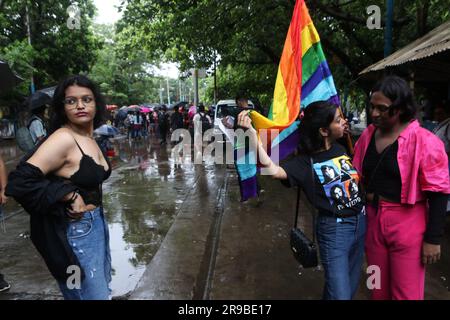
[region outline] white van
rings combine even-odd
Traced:
[[[217,135],[222,134],[226,136],[224,131],[220,128],[219,124],[222,120],[224,118],[227,116],[236,114],[237,110],[237,105],[235,101],[235,100],[230,99],[228,100],[221,100],[216,104],[214,116],[214,135]],[[248,104],[249,108],[254,109],[254,105],[252,101],[248,100]],[[224,137],[223,141],[224,143],[225,141],[225,137]]]

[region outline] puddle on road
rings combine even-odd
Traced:
[[[182,208],[184,200],[195,182],[195,172],[194,165],[190,163],[176,165],[169,152],[154,143],[150,145],[145,141],[130,144],[127,139],[115,142],[119,155],[113,162],[114,169],[112,175],[103,185],[105,211],[109,225],[113,273],[111,286],[113,290],[113,296],[123,296],[134,289],[148,264],[156,253],[173,222],[176,215]]]
[[[147,265],[155,255],[178,213],[182,211],[188,194],[194,190],[198,174],[200,184],[195,190],[202,193],[208,193],[214,182],[213,178],[215,165],[210,163],[199,166],[193,164],[188,156],[183,164],[176,164],[169,147],[161,148],[157,142],[143,140],[136,143],[131,143],[126,139],[121,139],[114,142],[117,156],[112,160],[113,170],[111,176],[105,183],[103,187],[103,196],[105,212],[109,226],[113,273],[111,286],[115,297],[124,296],[135,288]],[[12,170],[22,154],[12,142],[7,145],[2,147],[2,154],[7,163],[8,171]],[[21,208],[12,200],[5,208],[8,213],[18,211],[23,214]],[[29,228],[29,220],[24,218],[18,235]],[[17,277],[25,278],[29,276],[27,272]],[[30,248],[30,253],[38,255],[34,248]],[[47,272],[43,270],[44,278],[49,278]],[[53,278],[49,283],[53,286]]]

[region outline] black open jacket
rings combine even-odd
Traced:
[[[50,272],[58,280],[65,281],[71,274],[67,274],[67,268],[72,265],[76,265],[80,267],[82,278],[84,278],[84,274],[82,269],[76,256],[73,252],[68,242],[66,233],[69,220],[65,213],[66,204],[60,201],[65,195],[77,189],[77,188],[71,181],[49,174],[45,176],[39,168],[26,162],[38,147],[37,145],[36,148],[25,156],[20,162],[14,171],[9,174],[5,194],[14,198],[30,215],[30,228],[31,240],[45,261]]]

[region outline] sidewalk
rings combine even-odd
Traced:
[[[175,220],[163,239],[160,247],[147,266],[142,265],[143,276],[130,296],[121,296],[120,299],[185,299],[189,300],[214,299],[320,299],[324,280],[323,271],[319,269],[301,269],[293,257],[289,245],[289,233],[294,219],[296,192],[282,186],[280,182],[267,177],[261,177],[260,182],[264,191],[259,202],[254,199],[241,204],[235,169],[224,166],[194,166],[193,170],[183,168],[184,173],[168,184],[160,179],[170,174],[169,161],[162,159],[152,160],[159,166],[153,168],[153,180],[142,180],[142,174],[135,173],[133,166],[116,173],[121,185],[126,182],[127,190],[108,187],[106,194],[115,194],[110,200],[112,208],[118,207],[117,196],[131,194],[148,194],[149,185],[156,195],[125,203],[124,214],[132,213],[140,217],[136,221],[129,217],[121,223],[134,227],[134,232],[126,234],[136,237],[136,233],[151,232],[145,226],[148,219],[159,213],[167,215],[173,206]],[[11,210],[6,210],[15,217],[7,222],[7,233],[2,235],[0,250],[4,272],[14,285],[10,291],[2,295],[0,299],[61,299],[59,292],[45,265],[29,241],[28,226],[28,214],[16,214]],[[442,257],[440,263],[427,268],[425,299],[450,300],[449,282],[450,278],[450,217],[448,217],[445,237],[442,246]],[[22,154],[16,147],[3,144],[0,149],[10,171]],[[299,222],[311,236],[311,217],[308,206],[302,202]],[[369,295],[365,286],[366,276],[363,271],[357,299],[368,299]],[[138,244],[145,251],[149,251],[148,238],[138,238]],[[115,216],[110,222],[119,227],[121,220]],[[121,263],[129,257],[125,255],[115,262]],[[167,195],[176,192],[176,198]],[[119,273],[127,276],[121,268]],[[152,211],[151,215],[142,211]],[[7,206],[13,206],[12,200]],[[134,288],[134,281],[129,290]]]
[[[264,191],[259,202],[251,200],[244,204],[239,202],[239,190],[234,170],[228,169],[228,173],[217,196],[216,205],[208,202],[201,213],[189,210],[182,211],[169,231],[159,251],[148,266],[144,275],[130,299],[296,299],[320,299],[322,294],[323,278],[323,271],[319,269],[301,269],[291,254],[289,243],[289,231],[292,226],[294,216],[296,193],[284,187],[277,181],[264,177],[260,180]],[[302,202],[300,222],[306,229],[307,234],[311,234],[311,217],[307,207]],[[368,294],[362,290],[357,298],[366,299]]]
[[[229,169],[214,206],[212,196],[204,205],[202,213],[187,209],[180,213],[166,237],[159,251],[151,262],[130,299],[238,299],[321,299],[324,277],[322,268],[310,269],[303,269],[296,262],[291,253],[289,245],[289,231],[293,223],[296,193],[292,190],[285,188],[278,182],[266,177],[260,179],[264,191],[260,202],[253,201],[243,204],[239,202],[239,189],[234,171]],[[449,300],[448,277],[449,249],[450,231],[447,227],[442,262],[427,269],[426,290],[426,299],[434,299]],[[311,234],[311,218],[308,207],[302,201],[300,224],[306,227],[307,234]],[[363,271],[360,286],[356,299],[367,300],[370,296],[366,283],[367,275]]]

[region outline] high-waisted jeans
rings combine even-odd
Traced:
[[[362,266],[364,250],[364,240],[366,229],[366,216],[364,208],[359,215],[350,217],[340,218],[324,216],[318,215],[317,235],[321,262],[324,268],[325,278],[325,285],[323,295],[323,299],[328,300],[349,300],[353,298],[358,288]]]
[[[111,291],[109,287],[111,280],[111,262],[108,227],[101,206],[91,211],[86,212],[80,220],[76,220],[69,223],[67,231],[67,239],[74,253],[77,257],[84,272],[85,276],[81,283],[76,287],[62,281],[58,282],[61,291],[65,299],[70,300],[106,300],[110,299]]]

